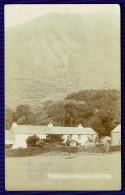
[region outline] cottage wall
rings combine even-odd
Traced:
[[[8,144],[14,144],[15,143],[14,140],[5,140],[5,145]]]
[[[62,135],[62,139],[67,140],[69,136],[70,135]]]
[[[41,139],[46,139],[47,135],[41,134],[37,134],[37,136]]]
[[[79,135],[79,144],[80,142],[82,146],[83,145],[87,142],[89,138],[93,141],[96,139],[97,135],[81,135],[81,138]]]
[[[17,148],[22,147],[23,148],[27,148],[26,140],[29,136],[33,136],[35,134],[16,134],[15,137],[15,144],[11,147],[13,148]],[[40,137],[38,138],[45,139],[46,137],[46,135],[38,134],[36,135]]]
[[[80,135],[79,138],[79,144],[80,142],[82,146],[83,145],[87,142],[88,138],[88,135]]]
[[[66,141],[68,138],[69,137],[74,140],[77,141],[79,142],[77,143],[81,143],[79,144],[83,145],[88,141],[88,137],[89,138],[93,140],[98,136],[96,135],[63,135],[62,138],[63,139]]]
[[[111,137],[111,143],[113,146],[117,145],[121,145],[121,132],[112,132]]]

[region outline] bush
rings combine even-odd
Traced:
[[[41,149],[36,147],[31,147],[27,148],[24,148],[10,149],[5,150],[5,157],[24,157],[37,155],[43,153]]]
[[[6,149],[5,152],[5,157],[21,157],[32,156],[41,154],[49,152],[58,152],[75,153],[79,152],[88,153],[106,153],[107,151],[106,152],[104,144],[96,144],[90,147],[81,146],[77,147],[65,146],[60,146],[52,144],[44,144],[42,148],[40,147],[32,147],[26,148],[10,149]],[[116,151],[120,150],[120,146],[114,146],[116,147],[111,147],[111,150],[109,151]]]
[[[117,145],[115,146],[111,146],[110,149],[111,153],[113,151],[121,151],[121,145]]]
[[[78,146],[78,142],[72,139],[68,140],[66,140],[66,146],[71,146],[73,143],[77,144],[75,145]]]
[[[29,136],[26,141],[27,145],[27,147],[36,147],[37,146],[36,143],[41,139],[36,135],[32,135],[34,136]]]
[[[8,149],[12,148],[12,144],[5,144],[5,149]]]
[[[70,140],[66,140],[66,146],[70,146]]]
[[[36,144],[37,147],[42,148],[43,148],[46,143],[44,140],[40,139]]]

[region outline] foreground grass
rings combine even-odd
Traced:
[[[121,184],[121,152],[97,153],[84,153],[86,152],[70,153],[55,151],[40,154],[35,156],[12,158],[5,158],[5,178],[6,190],[14,190],[18,191],[27,190],[120,190]],[[83,175],[83,178],[75,178],[74,175]],[[65,178],[68,174],[72,178]],[[65,177],[62,179],[60,178],[60,174]],[[91,176],[102,176],[100,177],[94,178]],[[57,175],[57,178],[52,177]],[[109,177],[102,177],[107,176]]]

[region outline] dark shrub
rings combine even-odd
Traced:
[[[44,140],[40,139],[36,144],[37,147],[42,148],[46,145],[44,144],[47,144]]]
[[[37,155],[43,153],[41,149],[42,148],[32,147],[28,147],[30,148],[25,148],[11,149],[5,150],[5,157],[21,157],[32,156]]]
[[[66,146],[71,146],[74,142],[76,145],[77,146],[78,146],[78,142],[72,139],[66,141]]]
[[[70,146],[70,140],[66,140],[66,146]]]
[[[121,151],[121,145],[117,145],[115,146],[111,146],[110,149],[111,153],[113,151]]]
[[[36,147],[37,146],[36,143],[40,140],[38,136],[36,135],[32,135],[34,136],[29,136],[26,141],[27,145],[27,147]]]
[[[12,148],[12,144],[6,144],[5,147],[5,149],[9,149]]]

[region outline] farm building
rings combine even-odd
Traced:
[[[114,147],[116,145],[121,145],[121,125],[119,125],[114,129],[112,130],[111,135],[111,143]]]
[[[107,136],[104,136],[100,138],[100,142],[104,144],[110,143],[111,141],[111,137]]]
[[[6,130],[5,131],[5,144],[6,148],[12,148],[12,147],[15,143],[15,135],[14,131]]]
[[[91,140],[92,141],[96,140],[97,136],[97,133],[91,128],[85,128],[80,125],[77,127],[56,127],[52,125],[54,124],[50,124],[47,126],[40,126],[22,125],[18,125],[15,123],[14,122],[10,130],[11,133],[14,132],[13,144],[12,148],[17,148],[21,147],[25,148],[27,147],[26,140],[28,137],[33,135],[35,134],[40,137],[38,138],[45,139],[49,139],[49,135],[60,135],[62,139],[63,142],[65,142],[70,139],[74,140],[73,144],[73,146],[75,142],[77,142],[82,145],[84,145],[86,142]],[[6,141],[5,142],[6,144]]]

